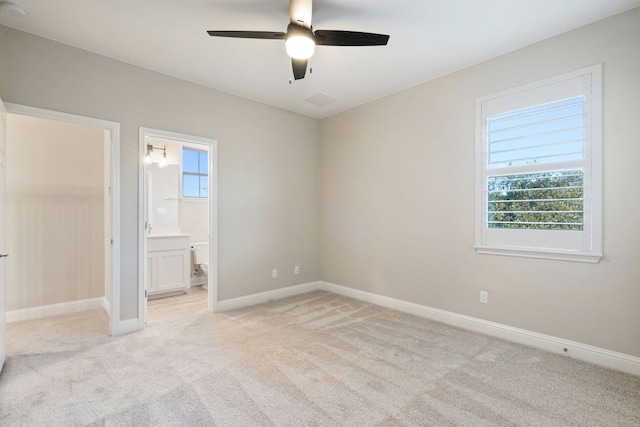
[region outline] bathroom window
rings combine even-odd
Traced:
[[[183,159],[182,163],[183,177],[182,183],[183,197],[190,198],[200,198],[204,199],[208,197],[208,168],[209,164],[208,153],[205,151],[183,148]]]

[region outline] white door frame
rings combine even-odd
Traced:
[[[0,212],[4,214],[0,218],[2,221],[0,224],[0,253],[3,259],[0,259],[0,350],[0,372],[2,371],[6,358],[6,334],[5,330],[6,324],[6,267],[5,263],[7,254],[5,251],[6,247],[6,215],[7,211],[6,192],[6,152],[7,116],[5,104],[0,98],[0,196]]]
[[[110,318],[109,323],[110,334],[115,336],[131,332],[120,326],[120,204],[120,123],[71,114],[11,103],[5,103],[7,112],[29,116],[66,122],[110,130],[111,199],[111,204],[110,208],[113,244],[111,246],[111,293],[109,303]],[[5,317],[5,312],[0,314]]]
[[[208,311],[213,313],[218,311],[218,295],[217,273],[218,269],[217,246],[217,141],[212,139],[155,129],[139,127],[139,156],[140,160],[139,175],[139,249],[138,270],[139,274],[138,283],[139,319],[139,329],[144,329],[145,315],[145,291],[147,268],[146,264],[147,260],[147,231],[145,226],[147,198],[147,166],[144,160],[147,148],[146,137],[154,137],[209,146],[209,251],[210,255],[208,281]]]

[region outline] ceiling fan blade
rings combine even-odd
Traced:
[[[316,45],[335,46],[379,46],[386,45],[389,39],[389,35],[362,32],[331,30],[318,30],[314,32]]]
[[[292,58],[292,67],[295,81],[296,80],[302,79],[305,77],[308,61],[309,60],[303,60]]]
[[[211,30],[206,32],[211,36],[220,37],[240,38],[259,39],[263,39],[284,40],[286,33],[280,32],[256,31],[213,31]]]
[[[299,24],[311,29],[312,15],[312,0],[290,0],[289,15],[290,13],[290,22],[295,24]]]

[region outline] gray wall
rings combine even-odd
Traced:
[[[635,185],[640,159],[640,8],[578,29],[321,121],[321,215],[320,242],[322,279],[329,282],[634,355],[640,356],[640,194]],[[604,258],[598,265],[475,254],[474,247],[475,98],[490,93],[599,63],[604,63],[604,180]],[[479,304],[479,290],[489,290],[489,304]]]
[[[0,26],[0,96],[4,101],[118,122],[121,126],[121,320],[137,317],[138,207],[138,127],[142,126],[216,139],[218,143],[218,200],[219,296],[222,300],[318,279],[317,255],[319,125],[318,121],[160,74],[16,30]],[[301,265],[302,271],[299,276],[293,276],[293,265]],[[279,268],[279,279],[271,279],[271,268]]]
[[[632,186],[640,160],[640,11],[636,9],[396,94],[322,121],[317,121],[152,72],[0,26],[0,96],[6,101],[121,122],[122,241],[122,319],[136,317],[138,125],[218,139],[219,145],[219,264],[220,299],[225,299],[319,279],[331,282],[634,355],[640,357],[640,220],[640,193]],[[605,257],[598,265],[482,255],[472,249],[474,234],[474,102],[478,96],[598,63],[604,62],[605,94]],[[490,291],[488,305],[478,303],[480,289]],[[296,279],[287,267],[300,264],[303,274]],[[270,279],[270,269],[279,268],[280,278]]]

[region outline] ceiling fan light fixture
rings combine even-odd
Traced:
[[[290,23],[287,28],[287,32],[285,38],[285,43],[287,54],[294,59],[302,60],[306,60],[313,56],[315,49],[315,42],[312,30],[300,24]]]
[[[312,57],[315,51],[315,43],[313,39],[307,35],[301,34],[296,34],[287,37],[285,42],[287,54],[291,57],[297,59],[303,60]]]
[[[311,24],[312,0],[290,0],[290,21],[286,32],[262,31],[245,31],[211,30],[207,31],[209,36],[216,37],[273,40],[284,40],[287,54],[291,57],[291,66],[295,80],[303,79],[309,66],[308,61],[314,54],[316,45],[325,46],[383,46],[388,43],[389,35],[356,31],[334,30],[313,30]]]

